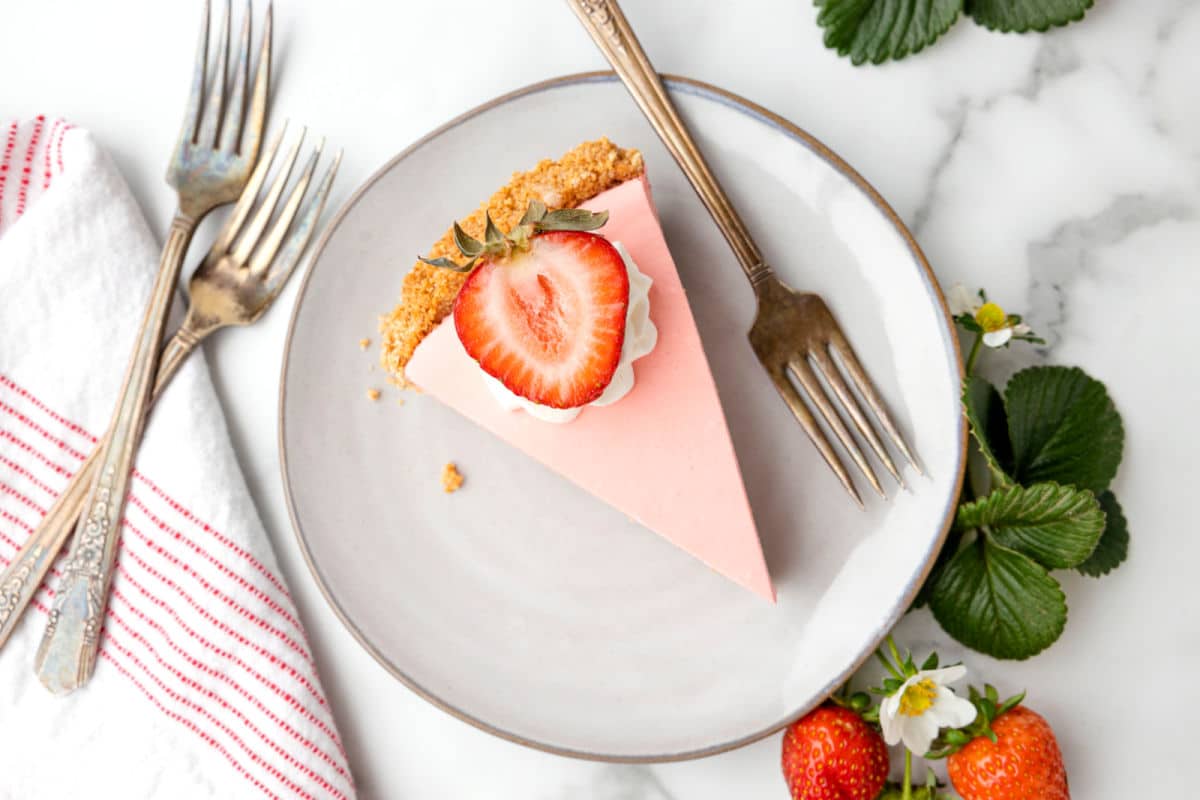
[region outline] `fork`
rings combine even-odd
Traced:
[[[640,107],[697,192],[735,254],[756,295],[757,311],[749,336],[752,348],[781,396],[824,459],[859,507],[865,505],[836,451],[790,379],[794,378],[818,413],[874,489],[886,499],[886,493],[822,383],[817,374],[827,382],[842,409],[883,466],[901,486],[905,485],[898,469],[834,360],[838,359],[878,423],[899,452],[920,472],[920,466],[902,437],[884,403],[826,303],[818,294],[796,291],[779,280],[769,266],[684,125],[616,0],[567,0],[571,7]]]
[[[339,153],[306,203],[300,205],[312,178],[312,166],[320,152],[316,151],[297,182],[266,239],[261,242],[250,259],[238,259],[228,246],[215,245],[189,282],[191,301],[184,322],[163,348],[150,401],[155,402],[187,357],[210,335],[223,327],[251,325],[269,308],[289,278],[311,238],[326,201],[340,158]],[[0,647],[8,639],[78,520],[96,467],[98,448],[86,459],[32,535],[26,541],[0,577]],[[270,145],[238,204],[254,202],[278,147],[278,140]],[[264,221],[254,226],[261,231],[269,214],[271,198],[280,196],[288,175],[280,171],[255,217]],[[295,151],[286,157],[288,172],[295,159]]]
[[[94,474],[36,660],[36,671],[43,684],[54,693],[67,693],[84,684],[93,673],[128,483],[159,358],[159,349],[184,255],[197,225],[212,209],[238,199],[257,160],[265,120],[270,68],[271,10],[268,6],[253,89],[247,110],[246,93],[249,71],[250,17],[248,0],[233,70],[233,87],[227,87],[231,17],[230,0],[226,0],[214,69],[208,73],[209,5],[206,1],[189,98],[177,146],[167,169],[166,180],[176,191],[178,203],[162,253],[160,265],[103,446],[98,449]]]

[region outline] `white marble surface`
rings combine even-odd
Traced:
[[[1126,419],[1127,453],[1115,486],[1132,525],[1131,561],[1103,581],[1064,576],[1072,614],[1065,634],[1052,651],[1023,664],[997,664],[968,653],[968,665],[1006,689],[1025,688],[1059,733],[1076,798],[1190,797],[1188,714],[1200,698],[1193,675],[1200,648],[1199,607],[1187,575],[1200,558],[1200,542],[1186,495],[1200,480],[1200,431],[1195,422],[1200,363],[1193,353],[1200,267],[1200,3],[1193,0],[1101,0],[1084,22],[1044,37],[1003,37],[962,21],[935,49],[894,66],[856,69],[824,49],[807,0],[627,0],[627,13],[659,68],[715,83],[758,102],[805,127],[854,164],[909,221],[942,281],[982,284],[1051,340],[1043,359],[1080,365],[1107,383]],[[364,798],[484,798],[636,800],[787,797],[777,769],[778,739],[701,762],[645,767],[598,765],[559,759],[495,740],[435,710],[400,686],[357,645],[327,608],[301,559],[284,510],[276,449],[276,375],[294,286],[258,327],[213,341],[208,350],[244,470],[300,605]],[[275,107],[347,149],[335,205],[384,160],[429,129],[495,94],[554,75],[604,66],[568,9],[553,0],[402,2],[279,0],[276,10],[279,77]],[[190,2],[48,0],[5,4],[0,115],[62,114],[93,130],[114,155],[161,233],[172,199],[159,178],[175,134],[199,9]],[[909,642],[944,641],[933,622],[917,614],[900,631]]]

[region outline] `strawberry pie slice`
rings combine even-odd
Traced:
[[[457,224],[406,277],[400,306],[383,323],[385,364],[402,383],[412,384],[668,540],[728,578],[772,602],[774,594],[719,397],[679,275],[662,234],[639,153],[601,140],[580,145],[558,161],[544,161],[529,173],[520,173],[474,215]]]

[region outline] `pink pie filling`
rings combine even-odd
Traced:
[[[449,317],[419,344],[406,368],[406,377],[421,389],[663,537],[736,583],[773,602],[775,596],[717,391],[682,284],[662,234],[645,176],[605,191],[584,205],[585,209],[610,211],[610,219],[600,233],[623,244],[640,270],[654,280],[650,292],[650,315],[659,332],[656,349],[635,363],[635,388],[612,406],[588,408],[574,421],[560,426],[535,419],[523,412],[504,410],[486,388],[478,365],[465,353]]]

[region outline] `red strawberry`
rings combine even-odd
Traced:
[[[484,254],[463,286],[455,302],[453,312],[457,332],[468,354],[488,373],[502,382],[510,391],[537,404],[557,408],[576,408],[597,399],[608,385],[618,365],[623,344],[629,295],[628,275],[620,254],[603,236],[579,231],[555,230],[537,234],[528,239],[528,248],[518,248],[498,257]]]
[[[880,734],[852,710],[825,704],[791,725],[785,734],[783,743],[782,766],[793,800],[874,800],[884,787],[889,769],[888,750]]]
[[[999,714],[989,725],[996,741],[985,735],[979,735],[947,759],[949,777],[956,791],[966,800],[1069,800],[1068,782],[1060,750],[1051,728],[1044,718],[1026,707],[1018,705]]]

